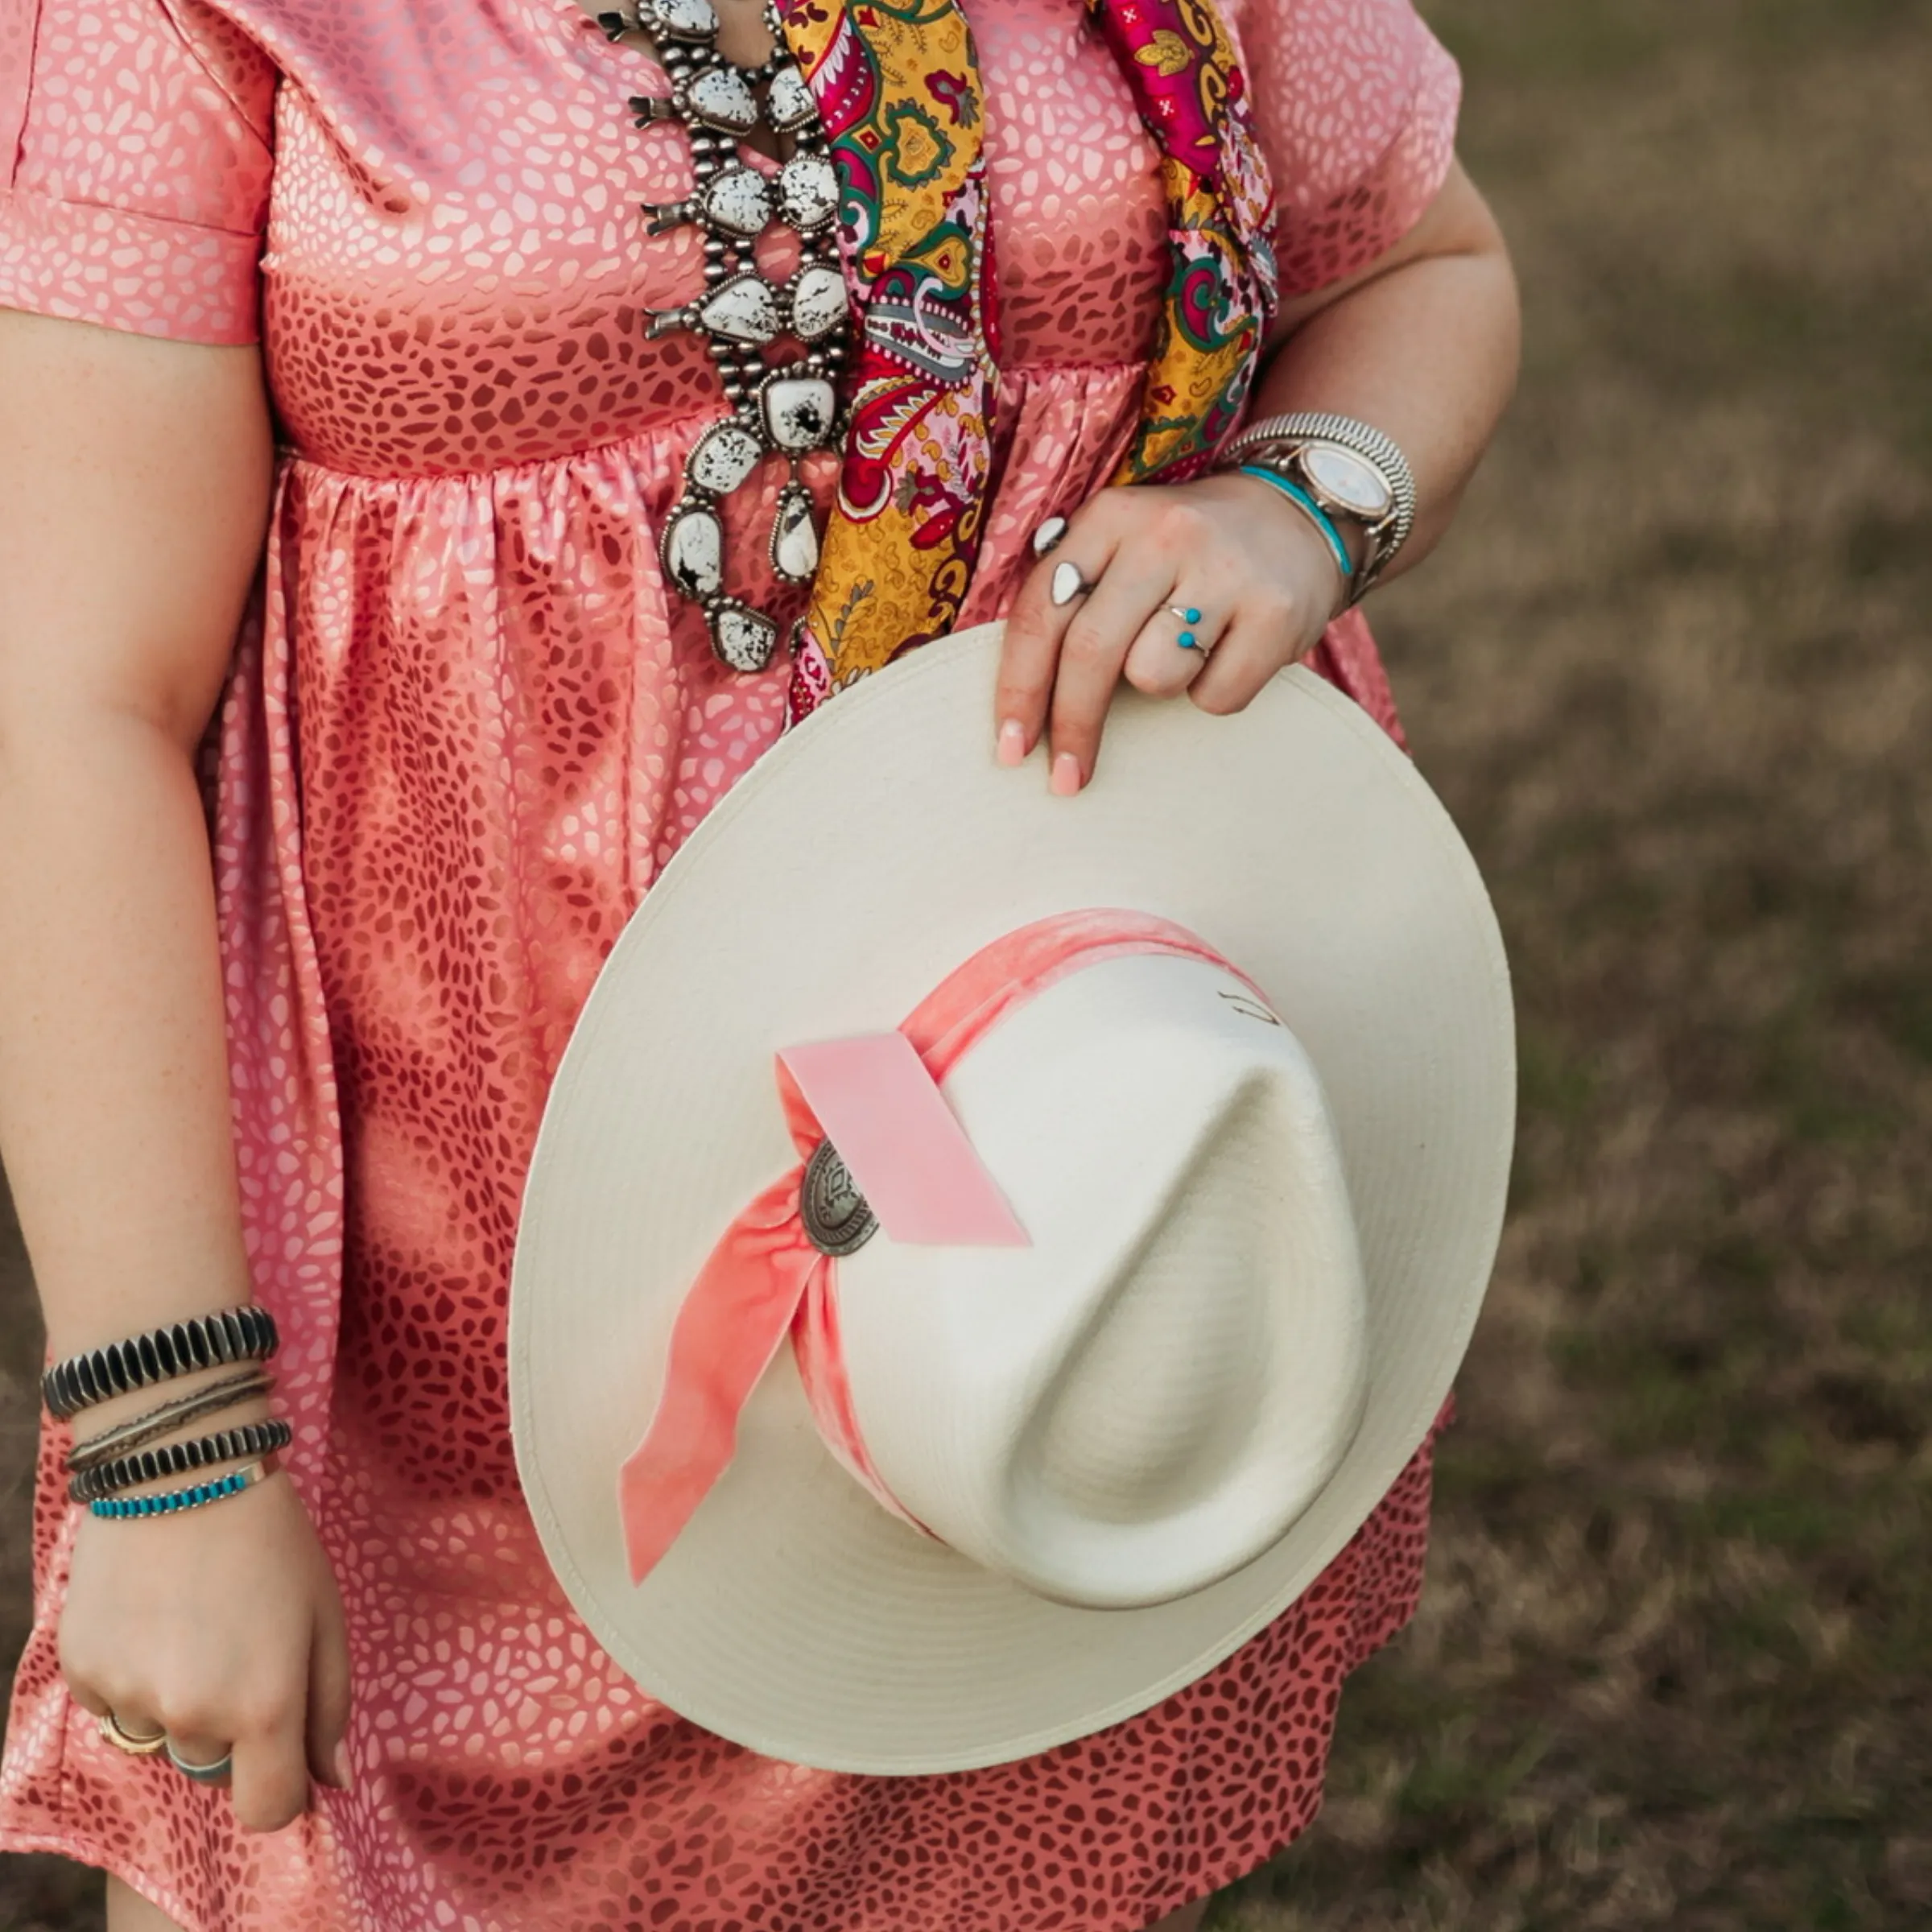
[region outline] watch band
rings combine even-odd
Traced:
[[[100,1402],[200,1369],[242,1361],[265,1360],[275,1355],[279,1344],[274,1319],[266,1310],[252,1303],[185,1320],[68,1358],[49,1367],[42,1377],[43,1397],[50,1414],[64,1421]]]

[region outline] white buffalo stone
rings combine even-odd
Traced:
[[[791,298],[791,330],[803,340],[815,342],[840,325],[848,313],[848,299],[843,275],[836,268],[815,264],[803,269],[796,279]]]
[[[718,31],[719,19],[709,0],[644,0],[639,12],[647,25],[675,39],[697,40],[710,38]]]
[[[773,526],[770,553],[773,566],[779,576],[792,582],[807,582],[816,572],[819,555],[819,542],[815,523],[812,502],[809,493],[801,487],[790,486],[781,493]]]
[[[810,229],[824,225],[836,210],[838,190],[836,172],[828,157],[817,153],[799,154],[786,163],[779,175],[778,190],[782,218],[798,229]]]
[[[686,598],[700,601],[717,593],[721,587],[723,536],[720,518],[708,509],[691,506],[677,513],[667,528],[663,543],[663,559],[667,571]]]
[[[836,402],[832,385],[828,380],[814,376],[778,377],[766,381],[760,394],[768,437],[775,447],[788,453],[801,453],[829,441],[836,422]]]
[[[749,477],[760,460],[763,449],[757,436],[737,421],[725,419],[706,431],[692,449],[686,467],[692,484],[716,495],[725,495],[734,490]]]
[[[756,97],[741,72],[727,66],[706,69],[690,82],[685,95],[693,117],[716,129],[738,135],[747,133],[758,125],[758,110]]]
[[[782,327],[782,320],[774,291],[760,276],[746,272],[726,281],[697,304],[697,314],[704,326],[712,333],[739,342],[761,345],[773,340]]]
[[[810,122],[815,114],[815,105],[806,81],[796,65],[781,66],[773,76],[767,92],[766,111],[770,125],[779,133],[790,132]]]
[[[703,192],[703,209],[712,225],[744,237],[755,236],[769,224],[771,211],[770,193],[765,179],[750,168],[740,167],[724,170],[712,178]]]
[[[733,605],[724,605],[711,615],[710,623],[715,650],[725,663],[741,671],[753,672],[763,669],[770,659],[778,637],[776,624],[762,613]]]

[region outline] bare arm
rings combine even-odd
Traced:
[[[1384,581],[1422,562],[1444,534],[1514,390],[1520,351],[1520,305],[1506,244],[1486,203],[1458,163],[1417,227],[1383,258],[1353,277],[1286,305],[1276,328],[1274,351],[1251,413],[1255,418],[1313,409],[1355,417],[1379,427],[1402,448],[1416,476],[1418,505],[1415,530]]]
[[[262,540],[271,458],[258,368],[252,352],[194,349],[0,313],[0,1137],[57,1356],[248,1298],[230,1126],[209,853],[192,760],[215,700]]]
[[[259,362],[252,351],[193,348],[0,312],[0,1139],[57,1356],[250,1298],[232,1138],[210,855],[193,765],[261,553],[273,459]],[[294,1491],[282,1479],[200,1513],[146,1523],[82,1522],[62,1629],[63,1662],[77,1698],[139,1728],[167,1728],[188,1756],[208,1761],[236,1746],[236,1809],[245,1823],[279,1825],[305,1801],[304,1748],[328,1775],[346,1693],[334,1589]],[[151,1393],[89,1411],[90,1429],[151,1403]]]
[[[1183,485],[1102,490],[1079,513],[1061,547],[1030,575],[1011,612],[997,704],[1001,761],[1018,764],[1045,733],[1051,740],[1053,790],[1075,793],[1092,777],[1107,705],[1121,679],[1155,696],[1187,695],[1209,712],[1240,710],[1278,671],[1312,650],[1341,597],[1340,578],[1320,536],[1267,482],[1225,473]],[[1286,308],[1253,409],[1257,417],[1307,410],[1352,415],[1381,430],[1402,446],[1416,477],[1419,506],[1414,533],[1387,575],[1412,568],[1441,538],[1513,388],[1520,344],[1517,295],[1505,246],[1486,204],[1459,166],[1410,234],[1368,269]],[[1178,647],[1171,605],[1202,609],[1212,657]],[[1055,608],[1048,592],[1055,567],[1071,560],[1092,591],[1072,605]]]

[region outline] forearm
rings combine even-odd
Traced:
[[[248,1298],[229,1111],[211,871],[204,823],[190,761],[173,738],[139,717],[84,708],[12,739],[0,758],[0,1144],[46,1311],[51,1348],[57,1356]]]
[[[1459,171],[1410,244],[1365,278],[1294,313],[1257,387],[1250,419],[1311,411],[1351,416],[1380,429],[1401,448],[1415,477],[1418,505],[1414,532],[1386,574],[1392,578],[1424,558],[1444,533],[1514,389],[1521,341],[1517,287],[1503,242],[1480,199]]]
[[[58,1355],[249,1298],[230,1119],[211,861],[193,753],[216,699],[260,555],[272,458],[258,364],[251,352],[192,349],[0,312],[0,1144]]]

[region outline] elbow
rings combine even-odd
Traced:
[[[0,803],[27,791],[41,799],[93,781],[93,776],[124,769],[130,754],[143,763],[158,754],[165,762],[192,767],[213,715],[216,693],[176,688],[126,689],[93,686],[80,679],[11,675],[0,662]]]

